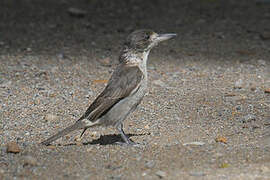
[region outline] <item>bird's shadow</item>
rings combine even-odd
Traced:
[[[86,145],[98,145],[96,144],[103,145],[112,145],[117,143],[118,142],[125,142],[122,139],[120,134],[110,134],[108,135],[102,135],[97,139],[95,139],[89,142],[85,142],[81,144]],[[135,136],[140,136],[149,135],[149,133],[144,133],[142,134],[127,134],[128,138]],[[70,144],[65,145],[65,146],[74,145],[76,144],[72,143]]]

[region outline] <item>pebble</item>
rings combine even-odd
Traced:
[[[267,90],[266,88],[264,92],[266,93],[270,93],[270,88],[267,88]]]
[[[196,24],[202,24],[206,23],[206,20],[204,19],[200,19],[196,21]]]
[[[97,137],[98,135],[97,131],[91,131],[93,132],[89,132],[89,135],[92,137]]]
[[[234,85],[234,88],[237,89],[241,89],[243,85],[243,81],[244,80],[240,79],[236,81]]]
[[[205,144],[204,142],[188,142],[183,144],[184,146],[189,145],[196,145],[201,146]]]
[[[47,146],[47,148],[52,150],[56,149],[56,146],[52,145],[48,145],[50,146]]]
[[[74,139],[76,142],[81,142],[82,140],[83,139],[79,136],[81,135],[77,135]]]
[[[148,129],[150,129],[150,127],[151,126],[147,125],[143,128]]]
[[[60,53],[56,56],[60,59],[64,59],[65,57],[64,53]]]
[[[88,91],[85,96],[87,98],[91,98],[89,97],[94,96],[94,93],[92,91]]]
[[[81,18],[79,17],[83,17],[88,13],[86,11],[76,8],[72,7],[68,9],[68,13],[70,14],[70,16]]]
[[[52,114],[46,114],[44,118],[46,122],[47,120],[47,122],[54,121],[58,121],[59,119],[60,118],[56,115]]]
[[[255,86],[251,86],[253,87],[250,87],[251,92],[252,91],[256,91],[257,88]]]
[[[260,35],[261,39],[264,40],[270,40],[270,32],[268,31],[263,31],[265,32],[261,32]]]
[[[270,168],[266,166],[262,166],[260,169],[262,173],[265,173],[270,172]]]
[[[256,116],[251,114],[249,114],[245,116],[242,118],[242,123],[247,123],[248,122],[255,121],[256,120]]]
[[[142,176],[146,176],[147,174],[147,172],[143,172],[142,175]]]
[[[100,59],[99,62],[104,66],[111,66],[112,65],[111,60],[111,58],[107,57],[106,58]]]
[[[15,142],[10,142],[8,143],[7,144],[7,153],[19,153],[21,151],[17,143]]]
[[[0,83],[0,87],[5,88],[10,88],[12,84],[12,81],[5,81],[7,82],[3,81],[5,82]]]
[[[159,178],[165,178],[167,174],[166,173],[166,172],[160,170],[155,173]]]
[[[155,85],[162,86],[160,87],[165,87],[166,85],[163,81],[159,80],[154,80],[153,83]]]
[[[5,170],[0,168],[0,174],[4,174],[5,172]],[[1,177],[1,176],[0,175],[0,177]]]
[[[93,148],[89,148],[85,150],[88,152],[92,152],[93,150]]]
[[[146,161],[145,167],[148,168],[153,168],[155,166],[155,162],[153,161],[148,161],[147,163]]]
[[[0,169],[0,179],[4,179],[4,170],[2,169]]]
[[[266,61],[262,59],[259,59],[258,62],[259,65],[264,66],[266,65]]]
[[[28,155],[23,158],[24,166],[34,166],[38,165],[37,159],[29,155]]]

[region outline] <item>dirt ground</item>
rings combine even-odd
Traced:
[[[266,0],[173,0],[169,1],[163,0],[116,0],[112,1],[100,0],[62,0],[58,1],[26,0],[17,1],[4,0],[0,2],[0,113],[0,179],[113,179],[117,180],[138,179],[238,179],[247,180],[251,179],[262,180],[270,179],[270,11],[270,2]],[[161,44],[150,52],[148,64],[149,80],[149,93],[135,112],[125,121],[124,128],[132,140],[141,144],[141,147],[127,147],[113,144],[121,138],[114,128],[95,128],[87,130],[82,140],[78,141],[79,130],[58,140],[48,147],[38,144],[43,140],[76,121],[105,86],[108,79],[118,61],[119,51],[126,36],[134,29],[150,28],[158,32],[179,34],[176,39]],[[7,153],[7,145],[14,141],[19,147],[18,153]],[[69,8],[77,8],[87,12],[80,14],[68,12]],[[16,152],[16,146],[10,149]]]

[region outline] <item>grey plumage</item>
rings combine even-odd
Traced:
[[[139,30],[130,34],[127,39],[119,59],[120,63],[115,70],[110,79],[107,85],[103,91],[88,108],[81,118],[72,125],[61,131],[55,135],[42,142],[42,144],[47,145],[59,138],[77,129],[84,129],[81,135],[81,137],[87,128],[99,125],[104,126],[115,126],[119,131],[123,140],[128,144],[134,144],[125,134],[123,130],[123,122],[130,113],[134,111],[143,98],[147,90],[147,71],[146,64],[149,52],[155,46],[161,41],[169,39],[175,36],[175,34],[166,34],[160,35],[150,30]]]

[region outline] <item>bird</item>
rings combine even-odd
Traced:
[[[147,61],[150,50],[161,42],[167,40],[174,38],[177,34],[173,33],[158,34],[152,30],[146,29],[139,29],[141,30],[136,30],[129,34],[124,42],[119,58],[119,63],[116,67],[103,91],[98,96],[88,108],[84,114],[73,124],[40,143],[44,145],[49,145],[54,141],[68,134],[73,131],[82,129],[83,130],[80,137],[82,137],[86,130],[91,127],[100,126],[114,126],[119,132],[123,141],[124,142],[118,142],[127,145],[137,145],[137,143],[133,142],[125,133],[123,129],[123,122],[129,114],[133,112],[141,102],[148,90],[148,86]]]

